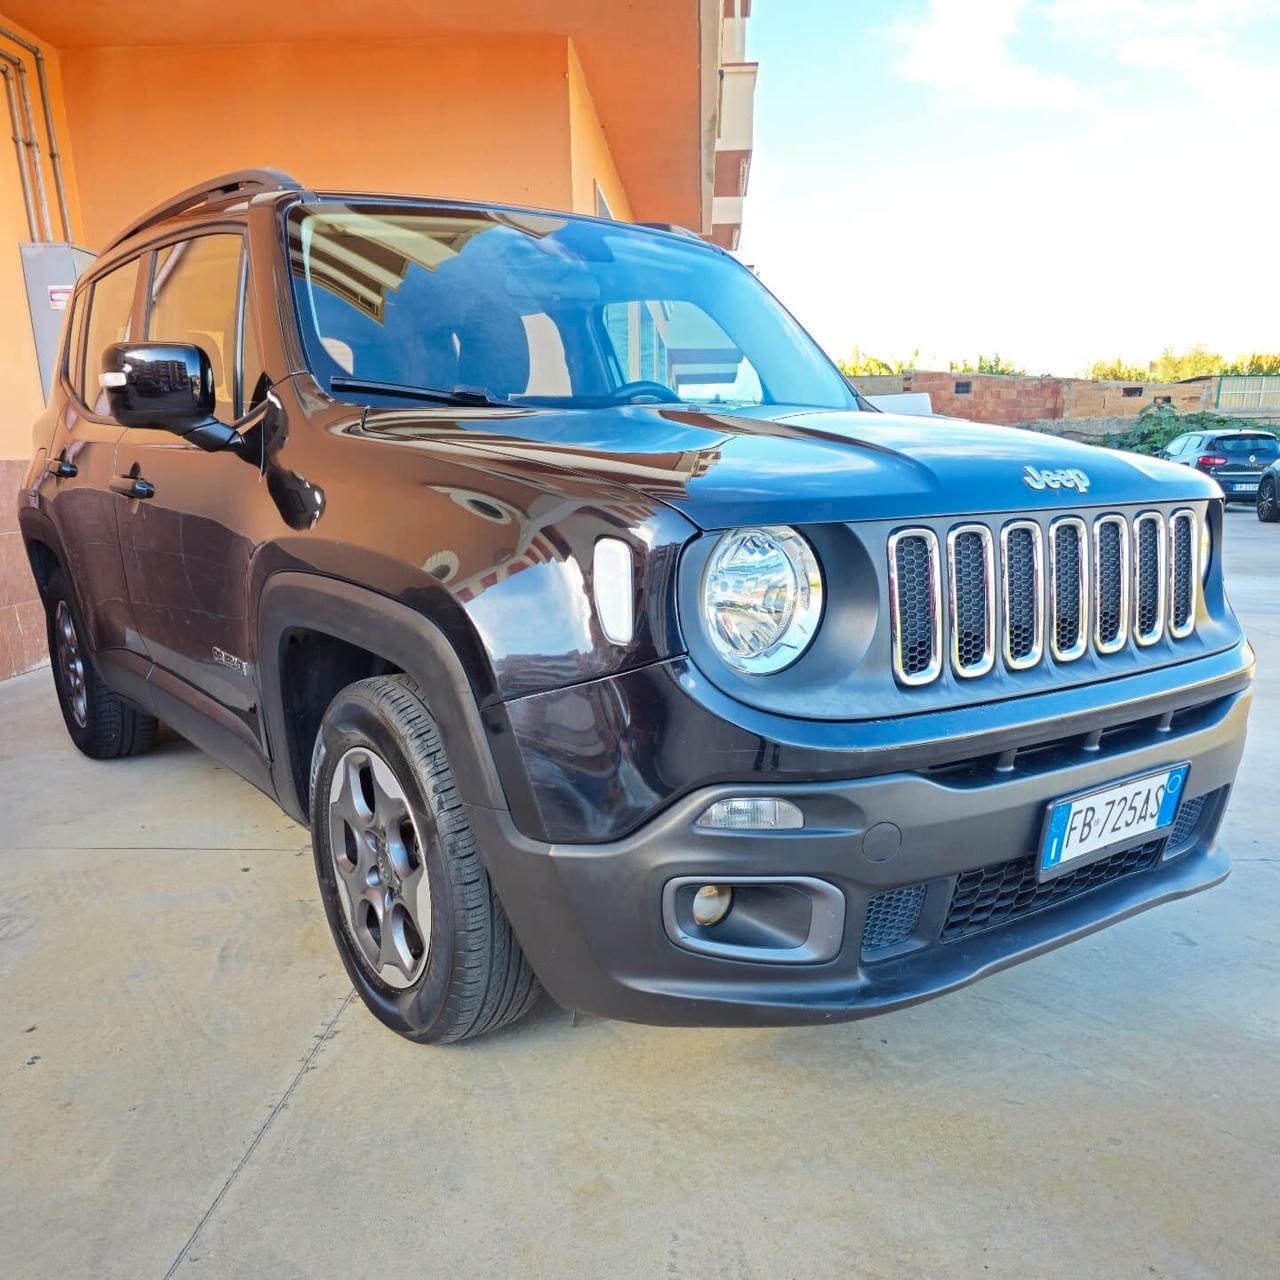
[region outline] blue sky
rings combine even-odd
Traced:
[[[855,346],[885,358],[907,357],[918,347],[921,368],[995,350],[1032,372],[1079,373],[1095,358],[1119,356],[1138,363],[1201,342],[1230,356],[1254,350],[1280,351],[1280,4],[1275,0],[835,0],[756,0],[748,28],[748,56],[760,61],[752,168],[740,253],[834,357]]]

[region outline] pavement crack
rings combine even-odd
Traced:
[[[347,994],[319,1037],[297,1072],[212,1202],[200,1219],[186,1242],[165,1274],[164,1280],[170,1280],[188,1257],[201,1232],[225,1198],[233,1184],[245,1168],[264,1137],[294,1093],[306,1073],[313,1064],[325,1044],[331,1037],[340,1018],[355,997],[355,990],[351,989]]]

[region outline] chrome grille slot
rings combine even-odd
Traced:
[[[1094,645],[1099,654],[1109,654],[1120,650],[1127,643],[1130,612],[1130,548],[1128,528],[1125,518],[1117,514],[1108,514],[1099,518],[1094,525]]]
[[[1085,523],[1077,517],[1065,517],[1052,522],[1049,531],[1050,596],[1052,605],[1051,636],[1051,652],[1057,661],[1071,661],[1083,656],[1088,644],[1088,594],[1087,533]]]
[[[1135,641],[1143,647],[1157,642],[1163,634],[1166,608],[1166,559],[1165,522],[1162,513],[1150,511],[1137,516],[1133,524],[1134,610],[1133,624]]]
[[[1040,525],[1028,520],[1009,523],[1001,531],[1003,618],[1005,660],[1009,669],[1018,670],[1034,666],[1040,661],[1043,650],[1043,552]]]
[[[949,578],[949,621],[951,641],[951,663],[957,675],[970,678],[986,674],[993,666],[995,646],[995,592],[993,542],[991,532],[985,525],[970,524],[954,527],[947,535],[947,559]]]
[[[898,530],[889,538],[888,551],[894,675],[904,685],[923,685],[936,679],[941,669],[941,589],[938,539],[932,530],[924,528]]]
[[[1169,602],[1168,625],[1170,635],[1177,639],[1185,638],[1194,629],[1199,575],[1196,564],[1197,544],[1196,515],[1189,509],[1180,509],[1172,514],[1169,523]]]

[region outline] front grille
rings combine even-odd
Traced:
[[[1100,518],[1094,525],[1094,542],[1095,646],[1101,654],[1116,652],[1126,644],[1128,633],[1130,574],[1129,544],[1125,519],[1118,515],[1107,515]]]
[[[1004,568],[1004,592],[1005,654],[1008,665],[1016,670],[1038,663],[1042,650],[1042,566],[1041,533],[1038,525],[1029,521],[1020,521],[1003,528],[1001,537]]]
[[[1137,518],[1134,523],[1135,601],[1134,636],[1139,645],[1151,645],[1159,639],[1163,630],[1165,593],[1164,572],[1164,518],[1159,512],[1147,512]]]
[[[928,685],[942,674],[944,635],[952,673],[968,679],[991,672],[998,652],[1011,673],[1036,667],[1049,656],[1055,664],[1075,661],[1091,649],[1100,656],[1122,652],[1131,642],[1150,647],[1166,636],[1179,641],[1193,634],[1199,601],[1198,515],[1184,507],[1167,519],[1160,511],[1144,511],[1130,521],[1123,513],[1105,513],[1089,522],[1075,515],[1060,516],[1047,523],[1047,556],[1041,522],[1027,518],[1011,520],[998,527],[970,520],[946,530],[946,564],[939,563],[939,533],[925,527],[902,529],[889,536],[890,620],[894,675],[903,686]]]
[[[1198,578],[1195,562],[1195,514],[1185,509],[1174,513],[1170,520],[1169,557],[1170,565],[1170,593],[1169,626],[1170,634],[1177,638],[1185,637],[1194,627],[1195,595]]]
[[[900,531],[890,538],[891,611],[895,640],[894,667],[899,680],[905,684],[926,683],[935,678],[941,667],[941,613],[940,572],[937,537],[930,529]]]
[[[1086,527],[1083,521],[1075,516],[1056,520],[1050,527],[1050,547],[1053,656],[1060,661],[1071,661],[1081,656],[1087,647],[1088,615]]]
[[[962,873],[957,880],[941,936],[942,941],[954,940],[1031,914],[1133,873],[1149,869],[1159,860],[1164,840],[1151,841],[1137,848],[1117,853],[1045,882],[1037,881],[1035,857],[1031,855]]]
[[[905,942],[915,930],[924,899],[926,885],[921,883],[902,887],[873,895],[868,902],[862,937],[863,956]]]
[[[951,656],[954,670],[962,677],[972,677],[984,674],[992,668],[994,658],[995,607],[993,542],[990,531],[985,525],[964,525],[950,531],[947,542],[950,582]]]

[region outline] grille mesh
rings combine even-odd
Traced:
[[[1105,648],[1116,643],[1121,636],[1124,622],[1123,548],[1124,529],[1117,521],[1099,525],[1097,536],[1096,593],[1097,636],[1099,644]]]
[[[869,900],[862,934],[862,951],[864,955],[904,942],[910,937],[916,926],[925,895],[925,885],[921,883],[894,889],[874,895]]]
[[[923,536],[907,535],[899,539],[895,550],[902,673],[907,676],[915,676],[927,671],[934,660],[934,584],[932,580],[930,544]]]
[[[1175,634],[1182,634],[1191,623],[1194,600],[1194,575],[1193,518],[1188,514],[1180,514],[1174,518],[1172,526],[1172,563],[1171,570],[1172,590],[1171,621]]]
[[[1056,650],[1061,654],[1075,653],[1082,639],[1080,585],[1083,548],[1080,527],[1074,524],[1063,523],[1054,530],[1054,638]]]
[[[1006,548],[1008,583],[1008,615],[1006,619],[1009,657],[1015,661],[1026,661],[1034,652],[1037,640],[1037,614],[1035,560],[1035,540],[1030,528],[1020,527],[1009,531]]]
[[[1202,796],[1183,801],[1181,805],[1176,820],[1167,840],[1167,853],[1181,852],[1193,842],[1199,825],[1207,797]]]
[[[1035,856],[1027,856],[963,873],[958,877],[941,937],[944,941],[962,937],[1030,914],[1129,874],[1150,868],[1158,861],[1164,841],[1156,840],[1136,848],[1115,854],[1043,883],[1036,878]]]
[[[1138,523],[1136,535],[1137,631],[1142,638],[1149,638],[1157,632],[1160,624],[1159,607],[1160,577],[1159,567],[1160,559],[1160,532],[1157,520],[1148,518]]]
[[[987,586],[988,577],[987,542],[980,533],[971,530],[959,533],[954,540],[953,560],[955,607],[953,621],[956,665],[962,671],[982,666],[991,647],[992,638],[988,634]]]

